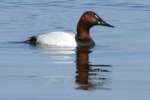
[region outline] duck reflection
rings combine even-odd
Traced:
[[[110,73],[112,69],[111,65],[95,65],[90,63],[89,60],[89,53],[90,53],[93,51],[89,48],[77,48],[76,51],[76,77],[77,89],[85,90],[102,89],[109,89],[111,81]]]

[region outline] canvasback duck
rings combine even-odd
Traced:
[[[96,25],[98,25],[110,27],[115,27],[102,20],[95,12],[91,11],[86,11],[80,18],[77,25],[77,32],[75,36],[75,34],[71,34],[66,32],[52,32],[36,36],[33,36],[31,37],[27,40],[24,42],[28,43],[36,45],[36,44],[47,45],[53,46],[70,47],[92,47],[96,44],[95,43],[91,37],[90,34],[90,28]]]

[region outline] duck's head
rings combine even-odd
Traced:
[[[82,44],[83,45],[88,45],[86,46],[90,45],[94,45],[94,41],[91,39],[89,31],[91,27],[98,25],[104,26],[111,27],[113,28],[114,26],[106,22],[94,12],[92,11],[86,11],[80,18],[77,25],[77,31],[76,40],[79,46]]]
[[[98,16],[95,12],[91,11],[87,11],[84,13],[83,14],[80,19],[78,23],[79,24],[81,24],[82,22],[83,25],[88,27],[89,28],[93,26],[98,25],[104,26],[111,27],[113,28],[114,26],[106,22],[100,17],[99,18],[99,14]]]

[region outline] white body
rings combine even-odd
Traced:
[[[49,33],[48,33],[37,36],[37,42],[40,44],[48,45],[53,46],[70,47],[76,47],[77,45],[76,41],[75,40],[75,34],[68,33],[64,32],[51,32]]]

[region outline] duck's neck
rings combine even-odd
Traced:
[[[91,39],[90,34],[89,30],[90,32],[90,27],[85,23],[81,21],[79,21],[77,25],[77,37],[80,39],[87,39],[85,40],[90,39]]]
[[[77,33],[75,38],[77,43],[78,47],[93,47],[95,44],[90,35],[90,31],[89,33],[91,27],[93,26],[88,25],[88,24],[81,21],[80,20],[77,26]]]

